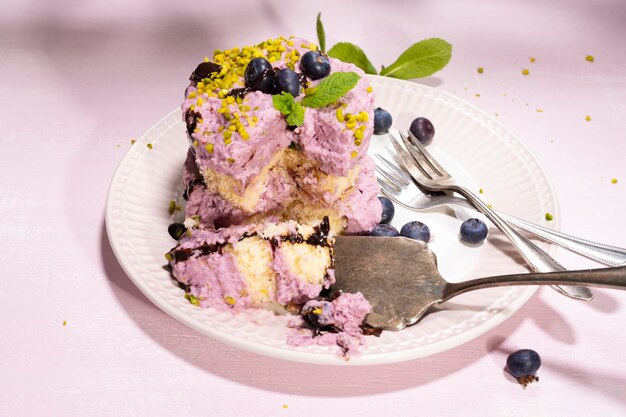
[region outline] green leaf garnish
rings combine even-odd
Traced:
[[[322,21],[321,20],[321,12],[319,12],[317,16],[316,28],[317,32],[318,42],[322,53],[325,53],[325,33]]]
[[[354,64],[368,74],[378,74],[378,73],[372,63],[371,63],[362,49],[356,45],[348,42],[341,42],[336,44],[328,51],[328,55],[342,61]]]
[[[281,94],[273,95],[272,98],[273,106],[284,115],[289,126],[301,126],[304,121],[304,110],[301,104],[295,101],[294,98],[290,93],[282,92]]]
[[[426,77],[444,68],[450,60],[452,47],[449,43],[442,39],[436,38],[431,38],[415,43],[402,53],[398,59],[391,65],[381,70],[381,75],[403,79],[408,79]]]
[[[335,102],[342,97],[354,87],[360,79],[359,75],[353,72],[337,72],[331,74],[323,79],[317,86],[316,90],[311,94],[305,96],[302,100],[302,105],[306,107],[317,108],[324,107]]]

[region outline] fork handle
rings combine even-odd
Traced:
[[[507,222],[516,227],[534,234],[549,242],[554,243],[564,248],[582,255],[601,263],[611,266],[626,266],[626,249],[595,242],[560,232],[499,211],[493,210],[498,214]]]
[[[567,270],[553,258],[523,235],[513,228],[488,206],[476,195],[465,187],[455,185],[449,186],[449,191],[456,192],[464,197],[490,220],[510,241],[534,272],[547,272],[564,271]],[[575,299],[586,300],[590,300],[594,297],[590,290],[584,287],[578,287],[555,285],[553,288],[565,295]]]

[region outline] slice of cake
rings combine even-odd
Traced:
[[[373,128],[374,95],[368,80],[359,68],[319,53],[315,45],[303,39],[282,37],[251,46],[215,52],[211,60],[207,58],[192,73],[182,109],[190,146],[183,169],[186,231],[167,255],[174,277],[186,288],[186,298],[195,305],[230,311],[279,305],[306,317],[288,342],[293,345],[312,344],[338,344],[344,354],[361,344],[362,322],[370,307],[360,294],[319,294],[334,283],[333,236],[337,234],[365,234],[380,222],[382,207],[377,197],[379,190],[374,174],[374,164],[367,152]]]
[[[379,222],[382,209],[377,199],[379,189],[373,174],[374,163],[366,154],[373,128],[373,109],[374,95],[368,80],[362,71],[354,65],[324,56],[329,65],[328,75],[319,79],[312,79],[301,66],[301,57],[317,48],[311,42],[296,38],[276,38],[257,45],[216,52],[211,60],[200,64],[191,77],[182,108],[191,147],[185,167],[185,185],[189,201],[186,211],[188,217],[195,216],[201,226],[216,228],[245,223],[253,223],[269,216],[284,220],[292,219],[305,223],[328,217],[333,231],[337,233],[365,233]],[[354,75],[356,82],[346,93],[320,107],[299,105],[312,99],[326,80],[339,80],[338,73]],[[275,103],[276,96],[290,92],[302,113],[299,122],[294,124]],[[250,82],[253,62],[262,62],[266,69]],[[296,81],[280,90],[281,74],[291,75]]]
[[[203,307],[211,307],[221,310],[238,310],[254,307],[267,307],[273,304],[302,304],[319,296],[320,292],[334,283],[332,237],[327,217],[316,225],[302,225],[292,221],[227,227],[219,230],[197,229],[181,238],[177,246],[167,254],[174,275],[186,288],[187,298],[193,303]]]

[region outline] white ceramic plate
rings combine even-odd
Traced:
[[[210,337],[253,352],[283,359],[321,364],[342,365],[382,364],[422,357],[458,346],[488,331],[517,311],[534,293],[535,287],[496,288],[467,293],[444,305],[442,310],[426,317],[417,325],[398,332],[384,332],[380,338],[367,337],[367,348],[347,362],[338,358],[335,348],[317,346],[293,348],[286,344],[287,322],[290,317],[266,311],[246,312],[238,316],[195,307],[183,298],[183,290],[176,286],[165,269],[164,254],[175,244],[166,231],[171,219],[168,213],[168,202],[180,194],[181,168],[188,148],[180,112],[176,110],[155,124],[130,148],[113,176],[107,201],[106,226],[113,249],[124,270],[145,295],[161,309],[183,323]],[[429,117],[436,129],[436,136],[429,148],[461,182],[476,190],[483,188],[485,200],[501,210],[542,224],[544,212],[559,213],[555,193],[543,168],[525,145],[491,116],[450,94],[420,84],[374,76],[371,80],[376,94],[376,104],[388,110],[394,116],[394,128],[407,127],[416,116]],[[393,224],[398,227],[410,220],[420,220],[430,226],[433,236],[430,248],[437,254],[442,275],[452,282],[467,278],[524,271],[519,259],[514,258],[510,246],[503,245],[497,231],[491,230],[489,239],[477,248],[460,243],[458,232],[462,217],[469,215],[445,209],[416,214],[397,207]],[[387,136],[373,136],[370,152],[387,152]]]

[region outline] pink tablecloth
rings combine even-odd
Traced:
[[[531,148],[548,170],[560,197],[562,231],[626,247],[624,211],[626,204],[626,143],[623,132],[626,113],[626,3],[620,0],[489,1],[319,1],[192,1],[164,4],[145,1],[75,2],[11,1],[0,4],[0,106],[2,243],[3,271],[0,286],[0,416],[205,415],[209,416],[426,415],[451,416],[474,415],[521,416],[626,415],[626,293],[601,289],[591,304],[569,300],[548,289],[541,289],[515,316],[483,336],[452,350],[420,360],[375,367],[320,367],[261,357],[208,339],[163,314],[138,291],[114,259],[103,224],[104,203],[111,174],[134,138],[179,104],[190,69],[214,49],[256,42],[273,36],[293,34],[315,39],[315,14],[322,10],[329,44],[349,40],[362,46],[376,65],[389,64],[410,43],[428,37],[442,37],[453,43],[453,60],[443,72],[419,81],[452,93],[497,116]],[[539,382],[524,390],[502,372],[507,352],[520,347],[533,347],[544,358]],[[597,267],[595,263],[562,250],[556,256],[568,268]]]

